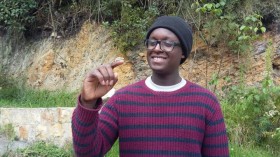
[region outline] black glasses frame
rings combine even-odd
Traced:
[[[144,42],[145,45],[148,50],[154,50],[158,44],[160,45],[160,49],[165,52],[169,52],[173,51],[174,47],[176,46],[180,46],[182,45],[178,42],[171,41],[165,40],[156,40],[146,39]],[[171,44],[172,48],[171,50],[167,51],[164,49],[162,49],[162,42],[168,42],[168,44]],[[148,48],[149,41],[150,43],[151,41],[156,42],[153,48],[151,49]]]

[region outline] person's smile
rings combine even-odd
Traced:
[[[151,55],[150,60],[151,58],[151,63],[160,64],[164,63],[165,61],[166,63],[167,57],[166,56],[158,55]]]

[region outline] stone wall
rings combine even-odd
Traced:
[[[10,124],[13,126],[15,133],[16,138],[21,141],[24,141],[30,143],[37,141],[44,141],[51,142],[59,146],[64,146],[62,145],[68,144],[72,142],[71,123],[71,118],[74,108],[59,107],[57,108],[0,108],[0,127]]]

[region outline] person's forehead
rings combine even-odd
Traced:
[[[166,28],[160,28],[162,27],[154,29],[150,35],[150,39],[152,37],[166,37],[174,39],[178,39],[178,38],[175,33],[170,30]]]

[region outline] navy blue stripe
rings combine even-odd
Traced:
[[[104,106],[106,108],[112,111],[113,112],[118,113],[117,109],[114,107],[112,106],[114,105],[110,105],[108,104]]]
[[[100,122],[104,123],[109,129],[110,127],[111,132],[114,133],[114,137],[118,134],[118,130],[114,128],[111,124],[104,120],[101,120],[100,118]],[[112,139],[108,136],[104,130],[101,130],[102,133],[109,143],[112,145],[114,144],[114,139]]]
[[[143,86],[139,85],[133,85],[132,88],[143,88]]]
[[[75,146],[77,146],[81,148],[85,148],[90,146],[91,144],[92,143],[93,143],[94,143],[94,141],[89,141],[91,142],[91,143],[86,143],[87,144],[83,143],[80,143],[75,140],[75,138],[73,138],[73,142]],[[99,144],[98,142],[95,142],[95,144],[94,148],[93,146],[94,149],[92,150],[95,150]],[[93,138],[96,139],[98,138]]]
[[[203,89],[205,88],[202,88],[202,87],[195,84],[193,84],[189,86],[191,87],[189,88],[193,88]]]
[[[105,115],[110,118],[113,122],[117,124],[118,122],[116,118],[114,117],[109,113],[105,111],[102,111],[101,114]]]
[[[77,157],[81,156],[79,157],[90,156],[88,155],[92,154],[93,150],[90,150],[86,152],[81,153],[83,152],[76,152],[74,153],[78,156]]]
[[[96,150],[98,145],[100,144],[96,142],[94,147],[92,147],[94,148],[86,152],[82,153],[81,153],[78,155],[85,156],[89,154],[93,154],[92,153],[96,151],[94,150]],[[79,147],[82,148],[88,147],[91,145],[89,144],[81,144],[74,140],[73,141],[74,145]]]
[[[217,103],[219,103],[217,99],[215,99],[217,98],[212,95],[208,93],[198,92],[193,92],[189,93],[183,92],[184,93],[179,93],[175,96],[204,96],[212,100]]]
[[[148,113],[139,112],[135,113],[120,113],[120,117],[161,117],[159,118],[166,117],[187,117],[196,118],[204,121],[204,116],[202,115],[190,113],[180,113],[182,112],[174,113]]]
[[[77,146],[81,148],[89,147],[91,145],[87,143],[86,144],[84,143],[81,143],[77,142],[73,137],[73,142],[75,146]]]
[[[201,145],[203,143],[201,142],[193,139],[185,138],[168,137],[131,137],[127,138],[120,138],[119,142],[172,142],[189,143]]]
[[[94,147],[92,147],[94,148],[89,150],[89,151],[81,153],[82,152],[76,151],[75,150],[75,154],[82,157],[86,156],[90,156],[89,155],[93,157],[102,157],[102,155],[100,152],[99,155],[93,155],[93,152],[94,154],[98,145],[98,143],[96,143]]]
[[[96,131],[95,129],[92,130],[87,133],[83,133],[79,132],[73,123],[72,124],[72,129],[76,135],[78,135],[80,137],[84,138],[91,135],[95,135]]]
[[[101,130],[101,132],[103,136],[104,138],[105,136],[105,138],[111,146],[114,144],[114,140],[109,137],[104,130]]]
[[[122,153],[125,154],[130,154],[147,155],[155,155],[172,156],[190,156],[201,157],[201,154],[200,153],[190,152],[180,151],[164,150],[121,150],[121,155]]]
[[[88,123],[84,122],[82,122],[78,117],[76,113],[75,115],[75,119],[78,124],[83,127],[88,127],[94,123],[92,122]]]
[[[121,105],[133,105],[137,106],[154,107],[163,107],[167,106],[171,107],[186,106],[196,106],[205,108],[209,110],[210,110],[210,112],[214,113],[215,110],[209,105],[204,103],[198,102],[179,102],[169,103],[171,102],[163,103],[148,103],[144,102],[128,101],[123,101],[117,100],[116,102]]]
[[[117,132],[117,130],[113,125],[106,121],[102,119],[100,119],[100,123],[101,122],[107,126],[113,133],[116,132]]]
[[[215,137],[222,136],[226,135],[226,130],[224,130],[220,132],[217,132],[210,134],[205,135],[206,139],[207,138]]]
[[[197,96],[195,95],[200,96],[204,96],[212,100],[217,103],[219,103],[217,99],[212,95],[208,93],[198,92],[194,92],[190,93],[182,92],[184,93],[179,93],[176,95],[174,96]],[[117,94],[134,95],[137,96],[141,96],[154,97],[154,94],[142,93],[136,92],[125,91],[116,93]]]
[[[211,121],[207,124],[211,126],[212,126],[220,124],[224,122],[224,119],[222,117],[221,119],[215,121]]]
[[[228,147],[228,143],[222,143],[220,144],[203,144],[203,147],[208,148],[227,148]]]
[[[196,131],[202,133],[204,133],[204,129],[199,128],[194,126],[186,125],[177,125],[171,124],[167,124],[165,125],[126,125],[120,126],[120,129],[126,130],[127,129],[180,129],[191,130]]]
[[[223,155],[213,156],[203,155],[203,157],[229,157],[229,155]]]
[[[130,95],[143,96],[151,96],[149,97],[154,96],[154,94],[144,93],[137,92],[125,91],[120,91],[122,92],[118,92],[114,95],[124,94],[125,95]]]

